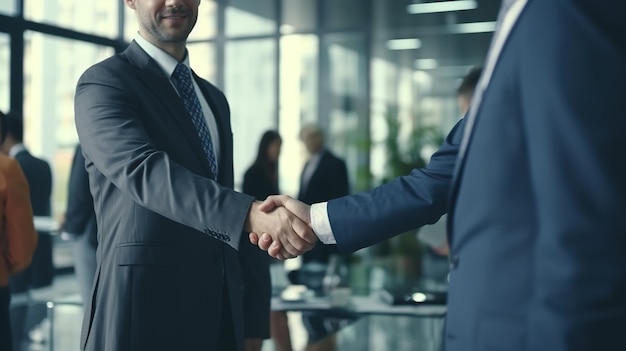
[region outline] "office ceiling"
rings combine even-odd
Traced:
[[[452,12],[417,14],[409,14],[406,7],[414,2],[410,0],[374,0],[374,11],[372,12],[374,41],[373,50],[374,54],[393,58],[397,63],[407,66],[412,66],[417,59],[436,59],[438,67],[432,73],[444,76],[459,76],[458,72],[465,73],[461,68],[483,63],[493,32],[480,32],[481,27],[493,27],[500,4],[500,0],[477,0],[477,9]],[[391,51],[386,48],[386,40],[399,38],[418,38],[422,41],[420,49]]]
[[[372,41],[370,45],[372,55],[382,58],[404,67],[414,69],[416,59],[435,59],[438,67],[427,71],[431,74],[444,80],[454,80],[455,84],[471,66],[483,64],[493,31],[480,32],[475,26],[494,26],[501,0],[477,0],[477,9],[449,12],[414,14],[409,14],[407,8],[410,4],[433,2],[451,2],[451,0],[282,0],[281,4],[283,22],[297,31],[313,32],[318,18],[322,16],[325,26],[324,32],[361,32],[365,29],[370,30]],[[276,19],[269,0],[230,0],[231,4],[267,18]],[[388,39],[419,38],[422,46],[416,49],[394,51],[387,48]],[[318,10],[323,11],[321,16],[317,15]],[[466,25],[469,23],[480,23],[477,25]],[[325,1],[320,6],[319,1]],[[344,45],[350,45],[348,40]],[[448,84],[444,89],[450,89]]]

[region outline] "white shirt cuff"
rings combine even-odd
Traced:
[[[311,224],[313,229],[316,234],[321,242],[325,244],[336,244],[335,238],[332,232],[332,230],[328,216],[327,209],[327,202],[312,204],[310,210],[310,214]]]

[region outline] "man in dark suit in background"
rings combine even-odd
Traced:
[[[6,117],[7,136],[1,146],[1,151],[5,154],[15,158],[21,166],[29,185],[31,202],[34,216],[42,216],[47,217],[51,216],[52,174],[49,164],[45,161],[32,155],[23,144],[23,117],[15,113],[9,113]],[[51,286],[53,279],[52,238],[49,232],[38,231],[38,244],[30,267],[23,272],[12,277],[10,285],[12,294],[29,294],[30,289]],[[28,305],[15,307],[11,314],[14,348],[19,350],[21,346],[21,341],[25,336],[25,332],[45,318],[45,308],[36,308],[29,311]]]
[[[302,171],[298,199],[304,203],[309,204],[326,201],[348,195],[349,191],[349,182],[346,165],[344,161],[333,154],[325,145],[324,133],[317,125],[307,125],[302,128],[300,132],[300,138],[306,149],[309,154],[309,158]],[[316,245],[313,249],[302,256],[304,264],[309,261],[328,262],[330,255],[339,252],[332,246]]]
[[[135,11],[139,32],[125,51],[89,68],[78,81],[75,99],[75,121],[94,200],[98,231],[98,261],[93,293],[86,306],[80,348],[93,351],[226,350],[259,350],[263,339],[269,337],[270,287],[268,261],[262,252],[241,237],[244,231],[267,232],[284,240],[292,256],[302,252],[316,239],[306,224],[284,209],[270,213],[259,212],[260,202],[247,195],[233,191],[233,142],[228,101],[218,88],[195,75],[190,68],[186,41],[197,20],[199,0],[125,0],[125,4]],[[294,239],[298,235],[305,236],[306,240]]]
[[[11,294],[8,284],[11,276],[23,271],[29,266],[36,248],[38,235],[35,230],[29,192],[28,182],[18,162],[0,153],[0,350],[9,351],[20,348],[13,346],[13,336],[11,330],[10,308]],[[0,145],[6,136],[6,115],[0,111]],[[15,344],[20,345],[21,340],[15,340]],[[19,300],[13,303],[20,304]]]
[[[85,168],[85,160],[80,145],[76,145],[68,183],[67,206],[62,227],[63,234],[68,236],[74,240],[74,270],[78,283],[82,300],[84,303],[89,300],[96,270],[97,230],[96,219],[93,202],[93,198],[90,191],[88,174]]]
[[[626,349],[623,327],[626,323],[626,191],[626,160],[621,154],[626,150],[623,82],[626,78],[626,23],[622,17],[626,10],[626,2],[608,1],[505,0],[486,64],[468,115],[453,184],[449,220],[450,264],[451,268],[446,329],[446,351],[508,350],[513,351],[574,351]],[[353,213],[357,206],[349,197],[326,204],[334,235],[372,237],[368,213]],[[294,202],[282,196],[275,203]],[[382,202],[380,208],[394,207]]]
[[[300,138],[310,156],[301,173],[300,189],[298,199],[307,204],[325,201],[345,196],[349,193],[349,181],[345,162],[326,148],[324,134],[320,127],[316,125],[307,125],[300,130]],[[322,285],[323,274],[304,274],[305,270],[317,267],[322,268],[322,273],[326,271],[333,255],[340,256],[335,245],[326,245],[318,244],[310,251],[302,255],[302,269],[289,272],[295,283],[306,285],[319,292]],[[335,336],[336,328],[332,327],[323,312],[303,312],[302,316],[303,322],[308,334],[307,351],[327,351],[334,350],[336,346]],[[346,257],[338,257],[341,265]]]

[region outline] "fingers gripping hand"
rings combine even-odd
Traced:
[[[267,197],[265,201],[261,205],[259,209],[264,212],[268,212],[278,207],[284,207],[305,223],[310,227],[311,226],[310,213],[310,206],[291,197],[287,195],[275,195]]]
[[[250,239],[252,243],[259,244],[259,240],[258,233],[268,233],[271,237],[273,242],[279,242],[282,247],[280,251],[281,255],[285,258],[291,258],[299,255],[306,251],[311,249],[317,240],[316,236],[308,225],[284,207],[279,207],[267,212],[260,212],[259,207],[260,203],[253,203],[249,212],[247,227],[250,233]],[[259,246],[263,249],[265,245]]]

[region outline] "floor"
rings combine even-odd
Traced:
[[[361,318],[343,327],[337,335],[337,351],[377,351],[381,350],[408,351],[436,351],[441,350],[441,338],[443,327],[443,320],[430,320],[408,317],[399,317],[377,316]],[[52,324],[47,317],[22,343],[22,351],[78,351],[83,310],[81,306],[70,302],[78,300],[77,287],[72,271],[66,270],[62,273],[57,275],[52,286],[34,291],[32,295],[34,310],[39,311],[47,311],[46,302],[54,300],[60,303],[54,304]],[[305,349],[306,339],[306,332],[302,323],[301,314],[297,312],[289,312],[289,321],[294,351],[301,351]],[[55,261],[60,265],[69,263],[67,256],[72,252],[63,244],[55,246]],[[274,347],[270,339],[264,342],[262,351],[275,351]],[[70,300],[69,304],[61,303]]]

